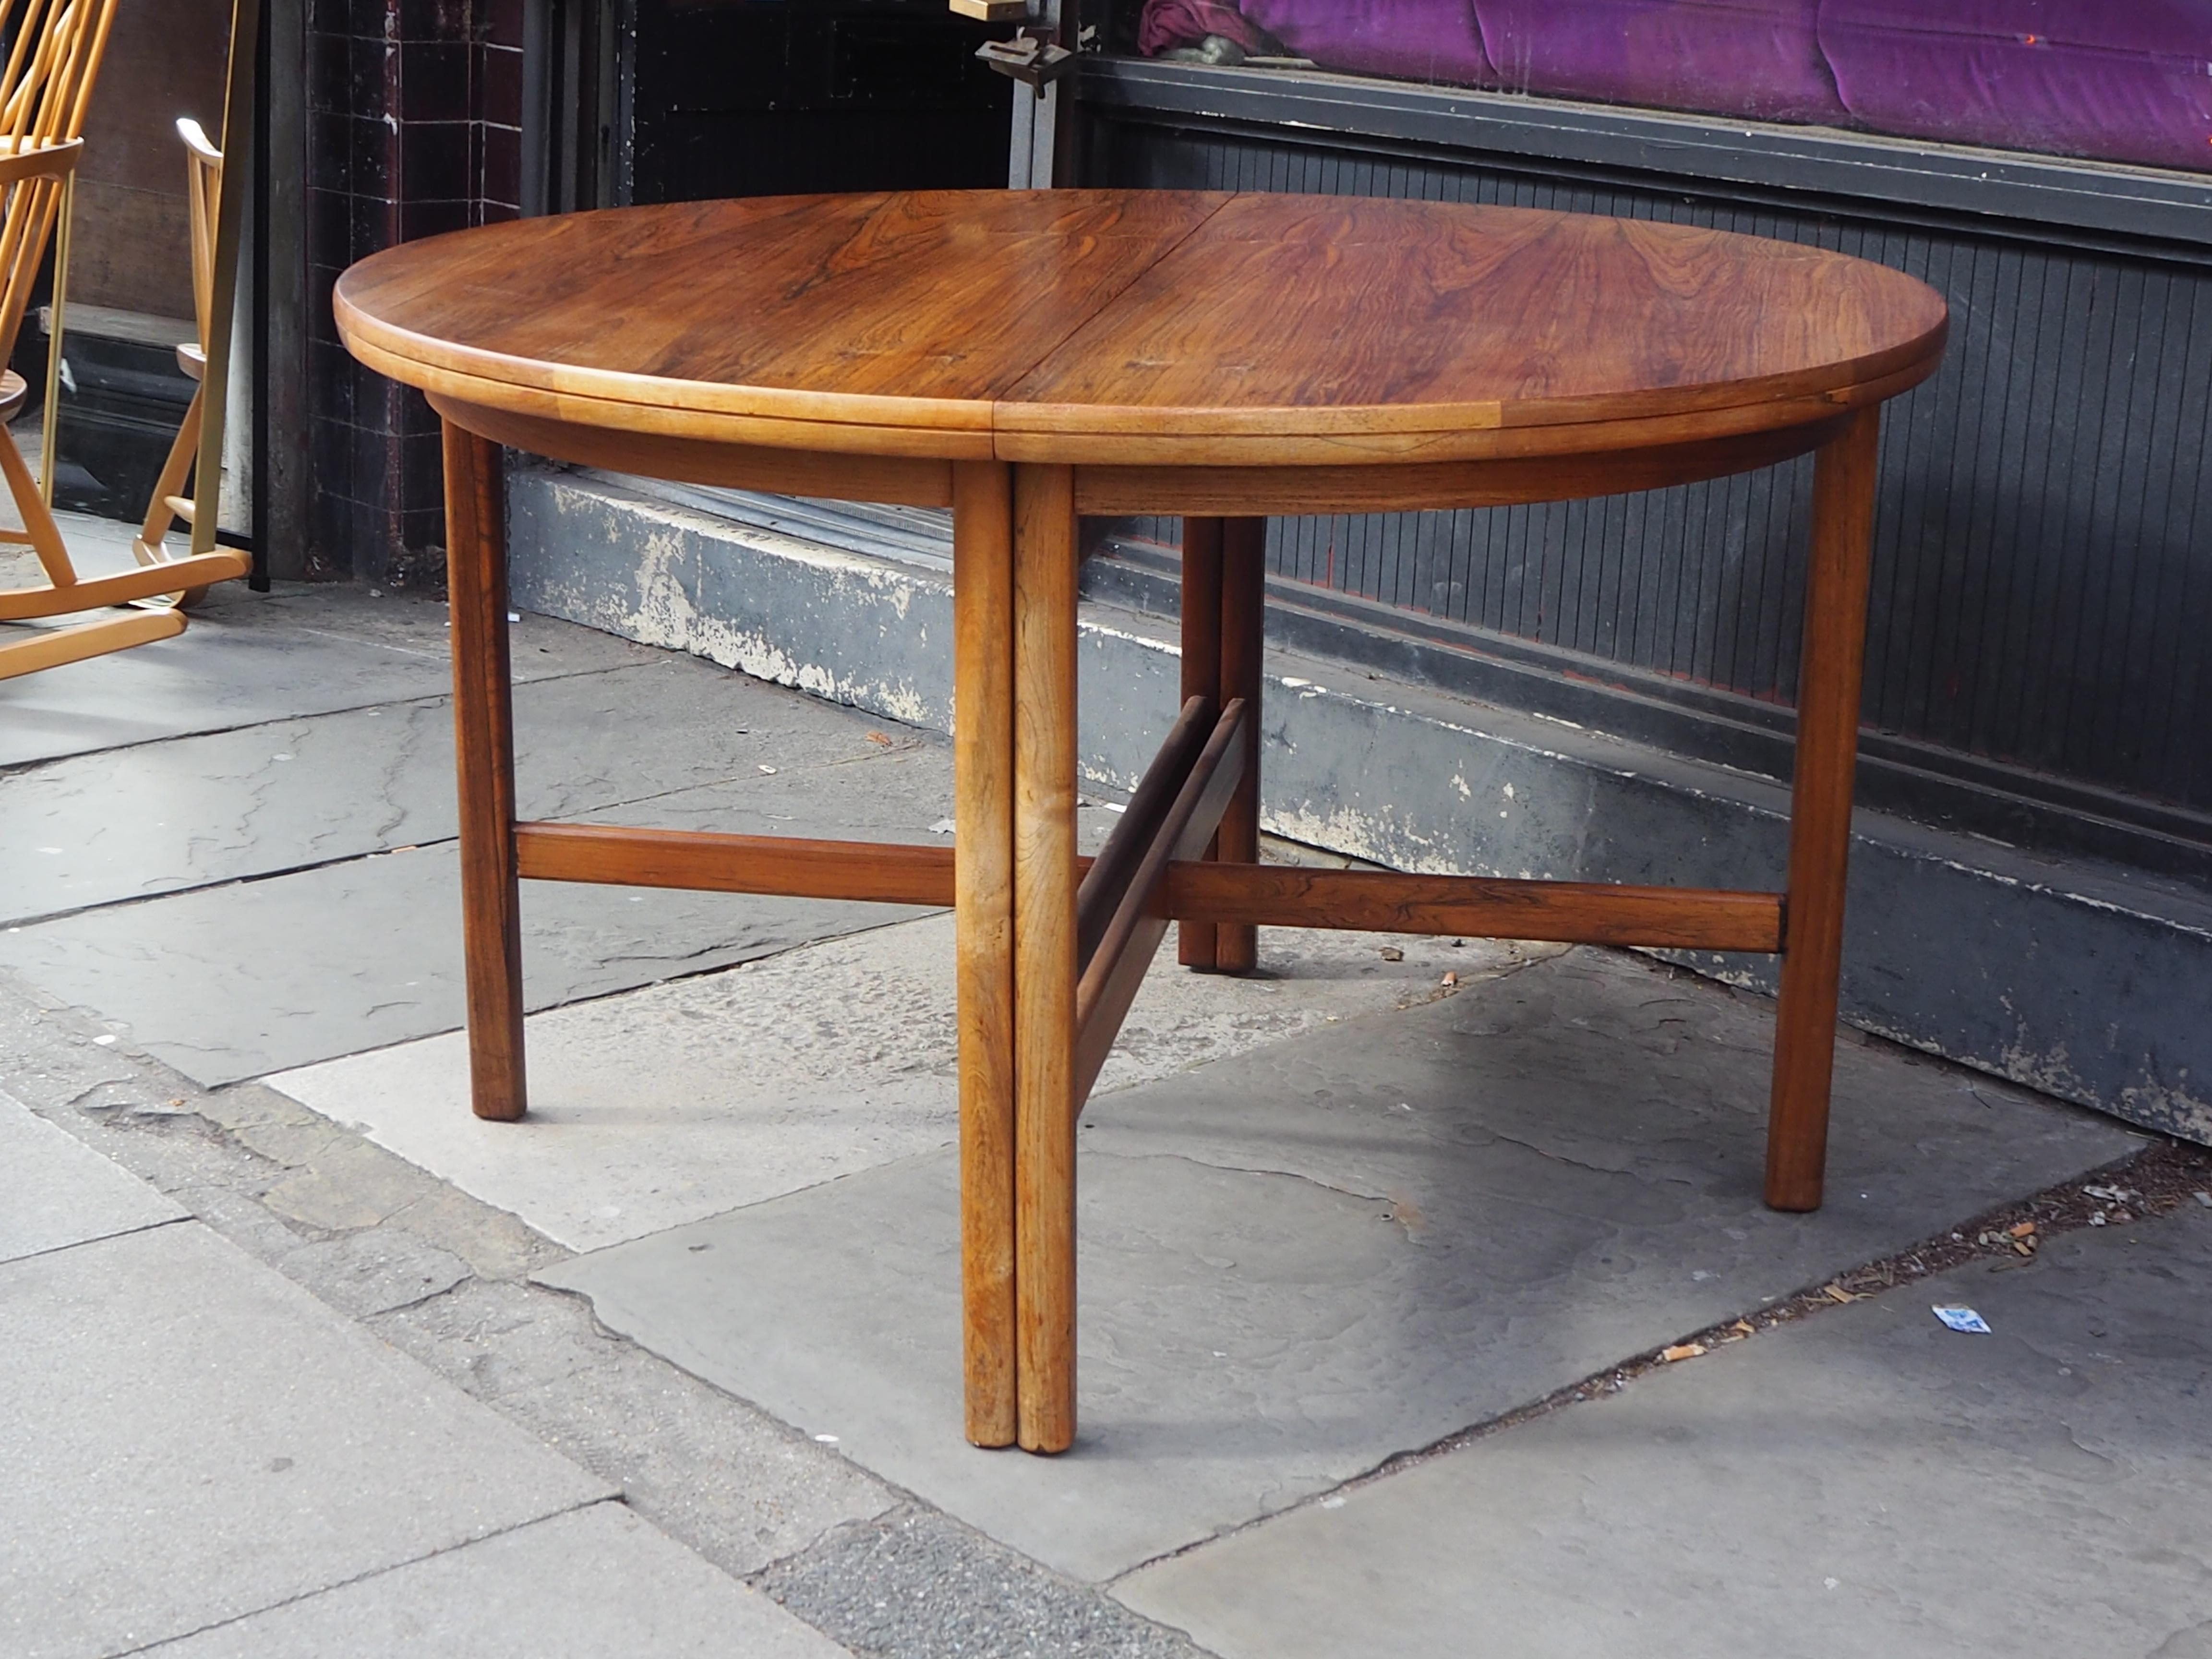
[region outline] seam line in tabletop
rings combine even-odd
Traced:
[[[1074,337],[1118,304],[1129,290],[1242,198],[1253,192],[1226,192],[1212,210],[1190,224],[1181,235],[1162,246],[1155,255],[1140,268],[1131,271],[1125,280],[1102,298],[1088,315],[1070,323],[1063,334],[1042,349],[1036,356],[1012,378],[1011,386],[1018,386]],[[1012,401],[1002,396],[990,399],[990,430],[995,434],[1000,428],[1000,411]]]
[[[424,390],[505,408],[517,397],[622,409],[692,413],[720,419],[785,423],[830,431],[937,432],[987,436],[994,429],[1000,398],[936,398],[648,376],[587,369],[474,349],[400,326],[362,309],[347,295],[343,280],[331,295],[335,318],[346,348],[371,368]],[[1191,192],[1220,198],[1115,285],[1098,293],[1091,307],[1008,374],[1003,384],[1017,386],[1151,271],[1246,192]],[[551,370],[550,376],[514,380],[497,372],[508,364]],[[753,404],[751,408],[729,408],[733,393]]]
[[[1101,383],[1082,342],[1096,334],[1109,356],[1152,335],[1158,310],[1170,323],[1181,310],[1158,293],[1164,272],[1209,269],[1209,248],[1254,240],[1237,229],[1277,198],[1249,191],[1183,193],[1166,219],[1139,216],[1143,231],[1065,301],[1036,311],[1023,297],[1027,283],[994,287],[1010,311],[983,374],[922,380],[951,395],[905,394],[898,379],[863,375],[850,392],[823,388],[805,361],[775,367],[668,360],[668,376],[540,357],[536,342],[514,342],[517,351],[460,345],[432,325],[377,304],[374,277],[356,303],[342,281],[336,300],[346,342],[368,366],[456,402],[564,425],[763,450],[1114,467],[1187,463],[1232,466],[1465,461],[1627,447],[1797,424],[1905,389],[1933,368],[1946,331],[1937,296],[1932,327],[1909,298],[1869,293],[1865,325],[1836,358],[1715,364],[1729,374],[1559,389],[1561,396],[1480,398],[1486,383],[1431,386],[1451,400],[1395,399],[1383,385],[1340,386],[1356,403],[1302,398],[1297,380],[1249,388],[1264,399],[1249,405],[1176,396],[1149,404],[1143,386]],[[1065,226],[1079,264],[1116,221]],[[869,197],[869,224],[908,198]],[[1152,392],[1188,393],[1191,386],[1162,384]],[[1053,369],[1065,357],[1074,381]]]
[[[998,401],[993,422],[1002,459],[1061,459],[1042,453],[1059,439],[1092,449],[1065,459],[1107,464],[1163,458],[1108,453],[1120,441],[1213,439],[1233,446],[1290,441],[1283,462],[1308,465],[1321,457],[1316,445],[1343,444],[1346,459],[1377,459],[1376,450],[1419,449],[1441,460],[1455,436],[1526,429],[1621,427],[1820,402],[1854,406],[1880,385],[1917,383],[1939,360],[1948,324],[1941,298],[1906,275],[1881,271],[1877,281],[1846,286],[1859,337],[1840,350],[1712,366],[1715,372],[1553,391],[1533,383],[1511,391],[1469,384],[1443,398],[1363,386],[1366,397],[1308,398],[1279,376],[1256,398],[1225,402],[1175,371],[1192,319],[1176,295],[1194,283],[1272,272],[1279,242],[1312,240],[1321,215],[1357,210],[1358,201],[1242,191],[1083,324],[1071,339]],[[1483,209],[1512,217],[1495,229],[1506,265],[1520,254],[1519,221],[1593,222],[1587,216]],[[1115,385],[1123,352],[1133,354],[1128,368],[1163,371],[1164,380]],[[1698,246],[1702,264],[1758,271],[1757,262]],[[1286,217],[1261,216],[1251,234],[1258,203],[1284,203]],[[1765,289],[1748,283],[1735,302],[1761,301]],[[1851,264],[1822,251],[1806,251],[1805,259]],[[1449,210],[1453,204],[1364,204]],[[1320,240],[1332,246],[1343,228],[1331,224]],[[1218,242],[1228,264],[1224,276],[1211,254]],[[1650,250],[1629,250],[1648,264]],[[1756,239],[1722,237],[1750,246]]]

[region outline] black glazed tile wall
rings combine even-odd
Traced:
[[[443,532],[437,422],[423,399],[358,365],[338,344],[330,307],[331,286],[345,266],[395,243],[517,216],[520,198],[521,0],[308,0],[309,126],[307,198],[312,374],[309,396],[309,437],[316,499],[310,515],[310,568],[322,574],[410,586],[443,586]]]

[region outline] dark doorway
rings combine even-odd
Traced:
[[[1012,83],[975,58],[976,46],[1009,32],[951,15],[943,0],[638,0],[632,111],[632,199],[641,203],[750,195],[883,189],[993,187],[1006,184]]]

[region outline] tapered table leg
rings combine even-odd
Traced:
[[[1197,695],[1218,706],[1220,696],[1222,590],[1222,519],[1192,516],[1182,520],[1181,596],[1181,702]],[[1216,927],[1213,923],[1184,921],[1178,923],[1178,962],[1183,967],[1210,971],[1216,967]],[[1218,857],[1218,837],[1203,854],[1208,860]]]
[[[1242,778],[1221,821],[1217,842],[1218,858],[1225,862],[1255,864],[1259,861],[1259,816],[1266,519],[1247,517],[1222,520],[1221,631],[1219,704],[1243,697],[1251,714],[1243,726],[1243,767]],[[1256,965],[1256,929],[1249,924],[1216,924],[1214,968],[1224,973],[1249,973]]]
[[[1799,688],[1784,944],[1771,1092],[1765,1195],[1769,1206],[1785,1211],[1813,1211],[1821,1204],[1835,1040],[1877,465],[1879,411],[1872,407],[1857,412],[1816,457],[1812,545]]]
[[[501,460],[498,447],[448,422],[443,427],[448,584],[451,617],[468,1036],[473,1111],[481,1119],[520,1120],[526,1110],[519,897],[514,833],[515,802]]]
[[[998,462],[975,462],[956,466],[954,510],[956,888],[964,1375],[967,1437],[978,1446],[1011,1446],[1018,1437],[1015,1200],[1013,590],[1012,501],[1010,469]]]
[[[1077,961],[1075,840],[1077,540],[1073,472],[1066,467],[1022,465],[1015,469],[1014,757],[1016,1193],[1019,1444],[1034,1452],[1057,1452],[1072,1444],[1075,1431],[1075,1121],[1074,1065]]]

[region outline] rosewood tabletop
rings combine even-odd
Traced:
[[[1012,191],[738,200],[532,219],[405,245],[356,264],[337,288],[337,318],[357,356],[412,385],[489,408],[749,444],[955,459],[1183,464],[1277,465],[1482,458],[1660,441],[1800,420],[1874,399],[1933,368],[1946,328],[1942,301],[1916,280],[1845,256],[1698,228],[1514,209],[1346,198],[1146,192]]]
[[[1137,987],[1170,926],[1188,968],[1249,971],[1259,925],[1371,928],[1766,952],[1782,957],[1766,1196],[1779,1209],[1814,1209],[1821,1200],[1881,405],[1935,371],[1948,327],[1942,298],[1907,276],[1829,252],[1692,227],[1498,207],[1257,194],[1055,191],[854,195],[686,204],[536,219],[440,236],[372,256],[339,279],[333,304],[346,343],[362,362],[427,393],[444,421],[472,1093],[480,1116],[525,1115],[518,879],[619,882],[954,905],[957,914],[966,1432],[975,1443],[1060,1450],[1075,1436],[1074,1122]],[[1283,869],[1258,863],[1266,515],[1491,506],[1654,489],[1761,466],[1816,455],[1788,885],[1779,893]],[[951,850],[515,821],[500,447],[672,479],[954,509],[956,838]],[[1076,581],[1085,514],[1183,517],[1182,708],[1097,859],[1074,852]]]

